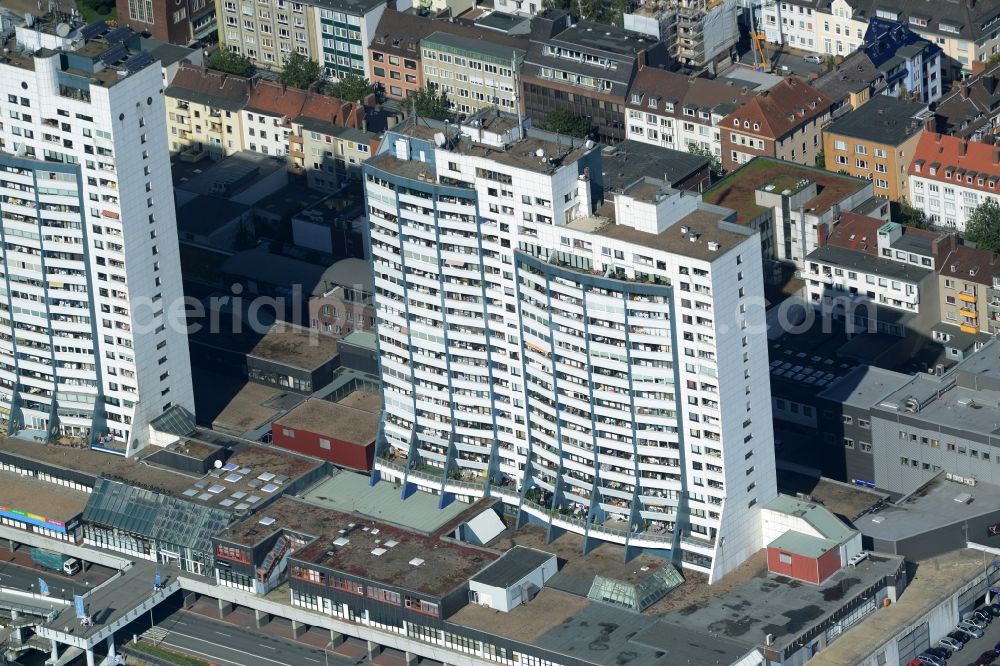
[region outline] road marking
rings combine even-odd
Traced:
[[[232,635],[224,633],[225,632],[215,631],[216,634],[223,636],[227,638],[232,638]]]
[[[283,666],[292,666],[290,663],[264,657],[257,654],[236,649],[232,647],[220,645],[215,642],[184,634],[175,632],[171,635],[179,636],[203,643],[207,643],[214,646],[230,651],[249,656],[251,657]],[[188,649],[183,646],[174,644],[173,646],[183,649]],[[202,656],[214,657],[216,656],[202,653]],[[164,640],[160,643],[171,645]]]
[[[319,660],[314,658],[306,657],[303,656],[303,659],[305,659],[309,661],[313,661],[314,662],[319,663]]]

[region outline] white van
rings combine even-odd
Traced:
[[[79,560],[75,558],[70,558],[64,562],[62,568],[64,573],[69,576],[73,576],[81,570],[81,564]]]

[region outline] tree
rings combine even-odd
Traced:
[[[821,149],[817,152],[814,163],[816,167],[825,168],[826,164],[825,159],[825,150]]]
[[[584,138],[590,134],[592,127],[590,119],[564,109],[560,109],[548,113],[541,125],[541,129],[569,136],[580,138]]]
[[[712,176],[721,176],[723,173],[723,167],[720,158],[715,155],[711,150],[704,148],[693,142],[688,144],[688,152],[693,155],[708,157],[710,160],[709,168]]]
[[[209,68],[240,76],[248,77],[252,75],[254,71],[253,65],[249,58],[236,53],[224,47],[220,47],[218,51],[210,58],[207,64]]]
[[[906,226],[914,227],[920,229],[928,229],[930,225],[925,212],[921,209],[917,208],[910,204],[906,197],[902,197],[899,201],[891,205],[892,212],[890,216],[893,220]]]
[[[348,74],[336,82],[328,85],[326,89],[326,93],[345,101],[356,102],[363,102],[368,96],[374,92],[374,88],[372,84],[368,79],[356,74]]]
[[[421,117],[442,120],[448,119],[451,113],[449,100],[445,91],[438,92],[438,85],[428,82],[424,88],[413,92],[409,98],[409,102],[413,105],[414,113]]]
[[[969,216],[966,223],[965,238],[974,243],[978,248],[994,252],[1000,252],[1000,204],[990,198],[977,206]]]
[[[319,63],[308,59],[298,52],[293,52],[287,57],[279,78],[282,83],[290,87],[306,89],[321,78],[322,72]]]

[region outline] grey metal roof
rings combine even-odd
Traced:
[[[826,132],[865,140],[896,147],[922,130],[922,123],[917,117],[927,110],[925,104],[903,101],[887,95],[876,95],[872,99],[855,110],[841,117],[826,128]]]
[[[476,574],[469,580],[493,587],[506,588],[516,583],[556,556],[552,554],[522,546],[515,546],[501,557]]]
[[[933,271],[932,270],[877,257],[865,253],[825,244],[807,255],[806,260],[825,263],[845,268],[862,273],[868,273],[917,284]]]
[[[672,183],[679,183],[710,164],[710,158],[641,142],[629,140],[620,143],[612,150],[602,151],[602,165],[605,189],[610,190],[621,190],[630,185],[640,178],[651,175],[658,178],[664,178]]]
[[[436,46],[459,50],[474,54],[480,54],[504,63],[511,63],[514,58],[525,53],[525,49],[519,49],[483,40],[437,31],[421,40],[421,48],[431,48]]]

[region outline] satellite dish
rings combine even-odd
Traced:
[[[56,32],[57,36],[64,38],[68,36],[71,30],[70,26],[66,23],[59,23],[56,28]]]
[[[223,463],[221,460],[217,459],[216,461],[215,459],[214,465],[215,469],[220,469],[223,467]]]
[[[595,145],[594,141],[589,139],[585,141],[585,148],[588,150],[592,149]]]
[[[535,151],[535,155],[540,158],[544,158],[545,157],[545,153],[544,149],[540,148],[539,148]]]
[[[438,147],[443,147],[446,142],[446,138],[443,132],[438,132],[434,134],[434,138],[435,142]]]

